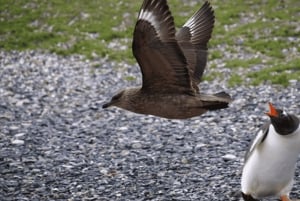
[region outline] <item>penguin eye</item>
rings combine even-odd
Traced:
[[[277,111],[279,115],[279,117],[281,117],[286,116],[286,113],[282,110],[281,109],[277,109]]]
[[[290,121],[291,120],[291,116],[289,114],[284,111],[280,114],[280,118],[284,121]]]
[[[289,115],[283,110],[279,109],[276,111],[278,112],[278,116],[281,120],[288,119]]]

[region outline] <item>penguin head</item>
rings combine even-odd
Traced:
[[[275,129],[276,132],[281,135],[287,135],[292,133],[298,129],[299,125],[299,117],[298,119],[295,115],[286,113],[286,112],[280,109],[276,109],[270,102],[269,105],[269,112],[265,114],[267,114],[270,117],[271,123]]]

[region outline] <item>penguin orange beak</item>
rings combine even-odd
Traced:
[[[269,102],[269,112],[265,113],[269,116],[272,117],[278,117],[279,115],[276,109],[272,104],[272,103]]]

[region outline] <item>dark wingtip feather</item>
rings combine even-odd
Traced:
[[[215,100],[203,103],[205,104],[205,108],[209,110],[216,110],[226,108],[229,106],[229,102],[230,104],[233,100],[230,95],[225,92],[218,92],[220,93],[213,94]]]
[[[214,96],[226,99],[229,99],[227,100],[231,102],[232,100],[233,102],[233,100],[229,94],[223,91],[221,92],[217,92],[219,93],[214,94]]]
[[[154,28],[157,34],[162,41],[166,41],[170,39],[174,39],[176,30],[175,29],[174,20],[169,9],[169,7],[166,0],[144,0],[144,1],[140,10],[137,23],[137,25],[139,21],[146,21],[151,24]]]

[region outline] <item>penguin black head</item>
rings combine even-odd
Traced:
[[[295,115],[286,113],[286,112],[280,109],[276,109],[270,102],[269,104],[269,112],[265,114],[267,114],[270,117],[271,123],[274,127],[276,132],[281,135],[287,135],[293,133],[299,126],[299,117],[298,119]]]

